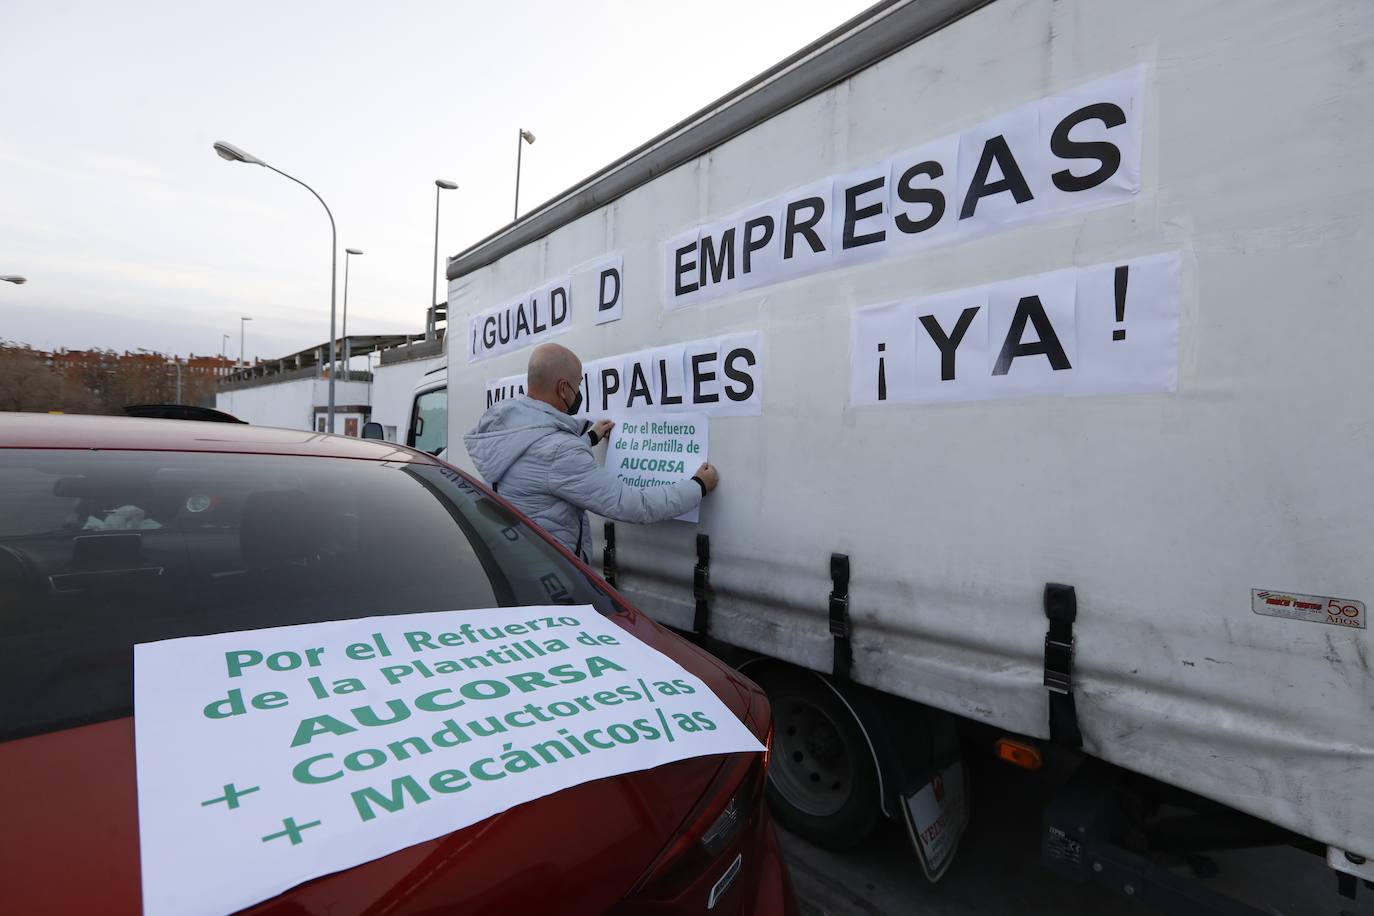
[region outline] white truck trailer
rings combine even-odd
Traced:
[[[1374,5],[1364,0],[994,0],[899,0],[879,5],[449,261],[449,456],[467,461],[461,438],[493,399],[520,393],[529,344],[556,338],[583,357],[588,416],[703,411],[722,482],[693,523],[608,527],[597,556],[619,588],[662,622],[736,649],[775,698],[778,732],[770,789],[784,822],[822,840],[853,842],[880,816],[905,812],[934,874],[953,844],[916,795],[949,760],[945,728],[952,719],[1016,739],[1001,752],[1028,765],[1056,745],[1084,755],[1085,769],[1045,822],[1045,860],[1075,876],[1153,891],[1160,903],[1185,893],[1148,865],[1154,846],[1203,847],[1284,838],[1320,848],[1348,892],[1374,868],[1374,695],[1367,605],[1374,588],[1374,423],[1365,343],[1374,338],[1374,180],[1365,160],[1374,144]],[[1156,808],[1120,806],[1120,793],[1143,782],[1202,819],[1151,833]]]

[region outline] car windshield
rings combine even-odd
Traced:
[[[551,604],[590,604],[607,614],[614,609],[606,594],[514,515],[450,469],[441,466],[320,457],[200,453],[43,450],[0,450],[0,698],[0,741],[132,713],[132,645],[166,638],[369,616],[482,607]]]

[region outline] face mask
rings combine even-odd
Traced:
[[[575,416],[580,410],[583,400],[583,396],[580,388],[575,388],[575,397],[571,406],[565,406],[565,412],[570,416]]]

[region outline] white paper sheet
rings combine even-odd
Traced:
[[[663,246],[663,308],[670,311],[693,305],[703,298],[699,288],[699,250],[700,226],[668,239]]]
[[[1181,254],[1169,253],[1018,278],[984,286],[860,309],[853,313],[850,402],[853,406],[960,401],[1058,394],[1095,395],[1167,392],[1177,387],[1178,364]],[[970,317],[961,336],[955,334],[966,314]],[[1118,281],[1122,284],[1121,310],[1118,318]],[[887,396],[880,398],[879,379]]]
[[[627,485],[643,488],[689,480],[701,464],[708,461],[709,425],[706,415],[694,413],[643,415],[618,416],[607,449],[605,467]],[[699,521],[699,506],[676,519],[694,523]]]
[[[1099,394],[1121,394],[1177,390],[1178,376],[1180,279],[1183,258],[1178,252],[1094,266],[1077,272],[1076,318],[1079,354],[1079,369]],[[1116,322],[1116,275],[1124,265],[1124,321]]]
[[[914,302],[912,320],[916,336],[915,388],[923,402],[969,400],[989,396],[989,299],[986,287],[922,298]]]
[[[228,913],[266,900],[306,880],[351,867],[473,824],[506,809],[578,784],[695,756],[763,750],[760,744],[702,681],[588,606],[451,611],[303,625],[162,641],[135,646],[135,724],[143,904],[147,916],[197,916]],[[504,727],[487,738],[466,723],[487,724],[489,715]],[[541,718],[524,711],[537,703]]]
[[[858,406],[885,403],[906,403],[915,399],[916,339],[914,308],[911,302],[894,302],[870,306],[856,312],[853,324],[851,360],[851,404]]]
[[[1079,210],[1086,202],[1098,206],[1129,201],[1140,189],[1141,128],[1143,118],[1145,67],[1140,66],[1043,99],[1039,104],[1039,153],[1044,163],[1039,170],[1051,179],[1042,189],[1042,217]],[[1059,158],[1053,151],[1066,140],[1072,145],[1073,158]],[[1110,144],[1116,152],[1107,151],[1108,161],[1098,158],[1104,150],[1091,150],[1086,144]]]
[[[891,161],[886,159],[834,178],[832,189],[830,220],[830,236],[834,249],[833,268],[842,268],[878,260],[886,256],[885,250],[892,241],[892,222],[890,210],[890,195]]]
[[[1044,188],[1048,184],[1039,167],[1037,105],[1030,104],[989,120],[961,134],[958,158],[958,198],[954,205],[959,220],[961,237],[972,237],[1029,221],[1040,212]]]
[[[781,196],[779,231],[780,237],[780,279],[787,280],[834,267],[835,239],[831,230],[832,219],[831,210],[834,180],[829,177],[795,189]]]
[[[572,325],[572,290],[570,278],[565,276],[551,281],[543,286],[473,315],[469,320],[468,342],[469,346],[468,362],[475,362],[533,345],[568,331]]]
[[[1016,396],[1022,393],[1042,394],[1065,389],[1076,361],[1075,300],[1076,293],[1075,270],[1064,270],[1002,282],[988,287],[989,392],[998,397]]]
[[[586,386],[579,418],[595,419],[632,413],[700,413],[710,416],[759,416],[762,411],[766,353],[761,333],[748,331],[583,361],[583,373]],[[632,408],[630,401],[635,365],[639,364],[648,383],[652,404],[637,396]],[[524,384],[524,375],[490,380],[485,385],[488,396],[503,385]],[[662,384],[666,375],[671,403],[665,400]]]
[[[848,267],[937,245],[960,243],[1013,227],[1130,202],[1140,191],[1145,68],[1136,67],[1026,104],[910,150],[815,181],[673,237],[663,245],[664,309],[672,310],[825,270]],[[717,251],[724,231],[733,229],[737,278],[701,287],[702,238],[710,236]],[[844,249],[845,188],[883,177],[885,191],[869,190],[856,197],[856,208],[879,203],[883,212],[870,214],[854,226],[856,236],[874,235],[873,243]],[[827,211],[813,238],[825,250],[814,253],[808,237],[786,231],[788,205],[808,196],[824,200]],[[765,221],[746,234],[748,219],[770,218],[774,229],[766,244],[749,254],[747,270],[743,253],[750,238],[764,239]],[[969,187],[975,183],[986,192],[970,202]],[[919,172],[907,172],[922,163],[936,163]],[[937,203],[944,211],[927,225]],[[796,216],[805,220],[811,208],[800,208]],[[675,286],[680,263],[682,292]]]
[[[740,248],[739,289],[743,290],[771,285],[780,281],[782,203],[776,199],[759,203],[742,211],[736,216],[735,221],[739,227],[737,241]]]
[[[892,226],[885,249],[891,253],[899,253],[947,243],[952,240],[958,225],[959,198],[957,181],[959,138],[957,133],[898,154],[890,159],[889,210],[892,216]],[[932,197],[932,192],[938,192],[939,198]]]
[[[623,316],[625,294],[624,277],[624,258],[622,253],[616,253],[594,263],[588,271],[590,275],[590,308],[595,316],[595,324],[603,324],[618,320]]]

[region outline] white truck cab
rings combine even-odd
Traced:
[[[431,370],[422,377],[415,387],[408,414],[404,444],[443,458],[448,447],[448,391],[447,368],[446,364]]]

